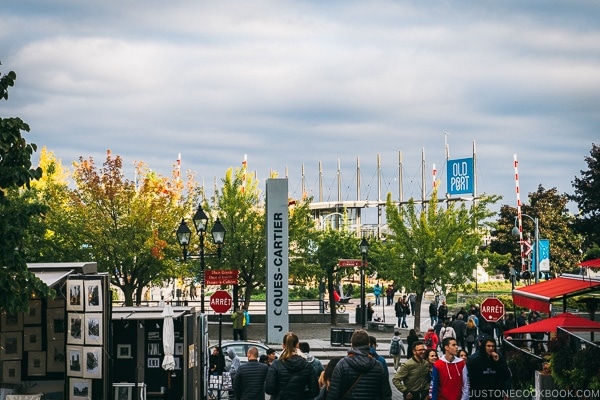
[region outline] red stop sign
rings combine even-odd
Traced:
[[[218,290],[210,296],[210,306],[214,312],[219,313],[225,313],[229,311],[232,305],[232,298],[230,294],[226,291],[222,290]]]
[[[495,298],[486,298],[482,303],[480,307],[480,311],[482,316],[486,321],[491,322],[498,322],[505,312],[504,305],[499,299]]]

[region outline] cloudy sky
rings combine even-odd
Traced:
[[[503,195],[502,204],[516,205],[513,154],[518,156],[522,201],[540,185],[572,194],[571,180],[583,169],[593,143],[600,144],[600,3],[587,1],[271,1],[146,1],[4,0],[0,28],[0,72],[16,71],[18,78],[7,102],[0,103],[0,117],[19,116],[32,126],[26,140],[49,148],[67,165],[81,156],[103,162],[107,149],[123,157],[128,168],[139,159],[166,176],[181,153],[183,170],[192,170],[209,185],[223,177],[228,166],[238,167],[247,153],[249,171],[255,171],[263,186],[271,170],[290,177],[290,197],[301,195],[301,169],[304,164],[308,192],[318,197],[318,165],[323,165],[324,200],[337,200],[336,169],[341,166],[343,201],[356,199],[356,163],[360,160],[363,199],[377,200],[377,156],[381,156],[382,198],[388,190],[398,197],[398,158],[402,152],[404,197],[421,197],[421,154],[424,149],[428,194],[432,188],[431,168],[435,163],[445,192],[445,140],[449,144],[450,158],[470,158],[474,141],[477,151],[478,193]]]

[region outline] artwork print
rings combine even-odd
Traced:
[[[85,343],[95,345],[102,345],[103,341],[102,332],[103,332],[102,325],[102,319],[103,315],[100,313],[87,313],[85,316]]]
[[[84,344],[84,335],[83,330],[84,318],[82,314],[73,313],[69,313],[67,321],[68,325],[67,343],[72,344]]]
[[[83,288],[83,280],[67,280],[67,311],[84,311]]]
[[[85,306],[86,312],[102,312],[102,301],[101,280],[87,280],[84,285],[85,287]]]

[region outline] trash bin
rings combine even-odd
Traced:
[[[343,329],[339,328],[331,328],[330,337],[330,344],[333,346],[342,346],[344,337],[344,333]]]
[[[344,346],[346,346],[350,347],[351,345],[351,338],[355,330],[354,328],[343,328],[343,339],[342,341]]]
[[[355,318],[356,324],[360,325],[364,325],[364,314],[360,305],[357,305],[356,310],[356,316]]]

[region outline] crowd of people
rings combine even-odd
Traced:
[[[232,362],[229,371],[231,379],[231,389],[230,398],[245,400],[269,399],[273,400],[342,399],[363,399],[367,398],[391,400],[392,396],[388,369],[385,359],[377,353],[377,339],[363,330],[356,330],[351,337],[351,346],[345,357],[340,357],[329,360],[326,367],[316,358],[310,354],[310,345],[306,342],[300,342],[298,335],[290,331],[283,336],[281,353],[278,358],[274,349],[268,350],[265,358],[259,358],[257,347],[250,347],[247,352],[248,362],[241,364],[235,350],[229,348],[228,355]],[[211,374],[222,374],[225,368],[225,362],[219,348],[214,348],[209,360]]]
[[[405,400],[457,400],[478,399],[507,400],[504,394],[510,390],[512,379],[506,360],[497,349],[498,340],[504,330],[533,322],[541,318],[538,312],[522,313],[516,318],[511,314],[499,324],[491,324],[482,317],[476,304],[467,309],[463,307],[454,314],[450,313],[445,302],[441,301],[439,306],[430,306],[431,327],[421,336],[412,328],[404,341],[398,328],[389,342],[389,355],[393,360],[393,375],[391,382],[403,395]],[[386,359],[377,352],[377,339],[363,330],[356,330],[351,337],[351,346],[346,356],[330,359],[326,366],[310,354],[310,345],[306,342],[301,342],[296,334],[289,332],[283,336],[281,356],[273,348],[259,358],[257,349],[253,347],[247,351],[248,363],[241,365],[234,351],[230,349],[232,388],[232,398],[239,399],[364,399],[391,399],[391,385]],[[210,373],[221,374],[225,366],[224,361],[219,361],[219,352],[216,348],[211,358]],[[406,296],[401,296],[396,304],[401,304],[403,315],[405,303],[411,304]],[[245,318],[241,309],[231,317],[241,319]],[[397,326],[402,327],[402,319]]]

